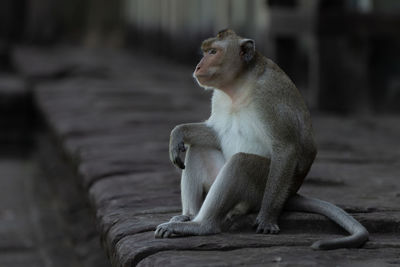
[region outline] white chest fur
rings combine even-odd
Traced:
[[[225,158],[228,159],[236,153],[241,152],[255,154],[266,157],[269,157],[271,153],[271,140],[268,134],[266,125],[263,125],[257,116],[253,105],[250,103],[241,107],[233,107],[231,99],[228,96],[221,92],[215,91],[213,98],[213,108],[211,116],[206,123],[216,131],[220,139],[221,144],[221,148]]]

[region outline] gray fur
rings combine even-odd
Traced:
[[[195,75],[197,80],[196,71],[202,72],[202,86],[214,86],[214,90],[223,92],[232,99],[230,112],[220,109],[228,104],[226,98],[214,93],[211,118],[205,123],[195,123],[179,125],[171,132],[170,145],[170,159],[177,166],[183,170],[181,183],[182,199],[182,216],[172,218],[170,222],[159,225],[154,235],[160,238],[189,235],[203,235],[219,233],[226,222],[235,216],[259,211],[256,219],[257,233],[274,234],[279,233],[278,218],[286,204],[289,209],[323,214],[341,225],[352,235],[344,238],[317,242],[312,247],[319,249],[330,249],[344,247],[358,247],[368,239],[368,233],[363,226],[338,207],[326,202],[302,197],[296,194],[316,157],[316,150],[309,112],[297,88],[284,72],[274,63],[257,52],[253,54],[249,60],[244,60],[238,65],[237,60],[229,60],[239,56],[238,46],[245,43],[249,52],[253,43],[236,35],[233,31],[225,30],[216,37],[207,40],[202,44],[203,50],[213,46],[214,41],[224,45],[219,55],[206,55],[196,68]],[[217,71],[207,76],[207,67],[219,66]],[[255,126],[242,118],[258,120]],[[180,159],[188,146],[185,163]],[[268,148],[268,151],[259,151],[259,147]],[[233,142],[230,148],[226,140]],[[221,121],[225,118],[231,122]],[[229,116],[238,116],[233,119]],[[240,116],[233,114],[245,114]]]

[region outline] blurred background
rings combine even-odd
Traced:
[[[400,1],[395,0],[218,0],[78,0],[2,0],[0,6],[0,67],[2,72],[12,72],[13,65],[10,56],[15,45],[24,44],[43,46],[51,46],[62,43],[88,47],[110,47],[114,49],[146,49],[157,55],[188,64],[194,65],[199,57],[199,45],[202,39],[215,35],[220,29],[231,28],[243,36],[255,39],[258,50],[278,63],[289,75],[302,92],[311,109],[342,114],[350,114],[391,113],[400,111],[400,18]]]
[[[198,88],[190,75],[201,56],[199,45],[203,39],[213,36],[222,29],[231,28],[243,37],[255,39],[257,50],[278,63],[300,89],[312,113],[319,150],[319,162],[313,174],[315,192],[337,200],[373,211],[392,210],[400,195],[398,185],[400,86],[400,0],[94,0],[0,0],[0,266],[107,266],[108,261],[99,244],[100,239],[93,223],[95,213],[103,242],[108,240],[109,227],[102,220],[126,223],[126,233],[131,234],[132,207],[148,197],[145,208],[159,205],[154,192],[162,192],[160,199],[168,204],[179,200],[179,191],[129,181],[128,175],[136,174],[156,184],[173,170],[168,158],[169,131],[178,123],[203,120],[209,113],[209,94]],[[126,180],[118,180],[109,188],[102,189],[101,181],[120,175]],[[397,230],[398,223],[391,214],[380,212],[380,216]],[[374,220],[369,223],[381,232],[388,228]],[[112,251],[115,241],[102,245]],[[347,191],[337,186],[346,185]]]

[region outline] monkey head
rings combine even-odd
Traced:
[[[219,32],[216,37],[210,38],[202,42],[201,49],[203,53],[203,57],[197,65],[193,74],[193,76],[200,86],[207,88],[214,88],[224,90],[224,87],[228,87],[233,84],[243,74],[245,69],[253,60],[255,56],[255,43],[253,40],[240,37],[233,31],[228,29]]]

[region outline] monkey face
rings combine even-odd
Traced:
[[[232,30],[226,30],[219,33],[216,37],[207,39],[202,43],[203,57],[197,65],[193,74],[193,76],[200,86],[207,88],[214,88],[223,90],[231,85],[238,76],[243,73],[244,66],[251,60],[255,52],[254,45],[254,41],[237,36]]]
[[[194,77],[201,86],[212,86],[214,85],[213,81],[217,78],[219,70],[222,66],[224,53],[225,52],[223,47],[216,44],[214,44],[207,49],[208,50],[203,51],[203,57],[197,65],[193,74]]]

